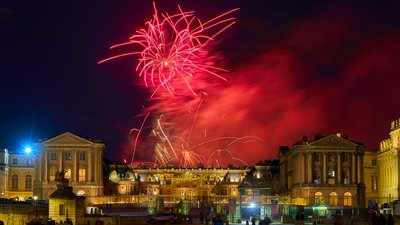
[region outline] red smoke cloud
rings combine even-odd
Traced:
[[[381,20],[374,15],[366,17],[367,11],[360,9],[343,10],[335,4],[330,10],[322,15],[292,24],[285,37],[273,44],[268,43],[269,48],[262,54],[253,56],[232,68],[230,73],[225,75],[229,80],[204,89],[206,95],[196,115],[196,111],[201,97],[171,98],[167,101],[156,101],[152,109],[159,108],[161,113],[165,112],[169,136],[178,136],[188,141],[191,147],[213,138],[255,136],[263,141],[252,140],[250,143],[245,140],[229,145],[229,141],[209,143],[196,148],[197,153],[208,156],[217,149],[229,149],[232,155],[226,154],[217,161],[223,164],[235,163],[235,157],[250,164],[266,159],[277,158],[277,150],[280,145],[291,145],[307,134],[312,141],[314,134],[319,133],[326,135],[341,132],[348,134],[350,139],[366,143],[366,149],[377,148],[380,140],[388,136],[390,121],[400,117],[400,107],[398,103],[398,89],[400,69],[398,61],[400,51],[399,38],[399,28],[380,26]],[[152,152],[152,143],[146,142],[147,147],[137,151]],[[241,46],[252,43],[237,43]]]

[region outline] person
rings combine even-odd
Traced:
[[[314,212],[313,211],[312,216],[313,225],[316,225],[317,217],[316,213]]]
[[[298,212],[295,217],[295,225],[300,225],[300,213]]]
[[[386,222],[385,218],[383,214],[380,214],[379,218],[378,219],[378,224],[381,225],[385,225],[386,223]]]
[[[272,222],[271,221],[269,217],[267,215],[265,218],[265,224],[268,225]]]
[[[388,216],[386,220],[386,225],[394,225],[394,219],[392,215],[393,214],[388,214]]]
[[[252,217],[251,221],[252,223],[252,225],[256,225],[256,221],[255,217]]]

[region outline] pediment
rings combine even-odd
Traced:
[[[50,145],[59,144],[63,145],[68,144],[75,144],[73,145],[80,144],[93,144],[93,142],[73,134],[69,132],[65,132],[65,133],[49,139],[43,142],[43,144],[52,144]]]
[[[345,148],[347,147],[351,147],[353,148],[358,146],[359,145],[355,143],[346,139],[339,137],[336,135],[332,135],[325,137],[311,143],[310,144],[311,146],[315,146],[334,147],[341,147]]]

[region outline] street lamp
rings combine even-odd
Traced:
[[[30,154],[32,151],[31,147],[27,146],[27,148],[26,146],[24,150],[26,154]]]
[[[37,199],[37,196],[35,196],[33,197],[34,201],[33,204],[34,214],[34,218],[36,221],[37,217],[37,201],[36,203]]]

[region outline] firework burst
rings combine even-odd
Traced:
[[[140,55],[136,71],[139,71],[139,76],[143,77],[144,85],[153,89],[152,97],[161,89],[165,89],[172,95],[177,92],[183,92],[188,89],[192,95],[197,95],[193,79],[196,76],[210,75],[225,80],[219,73],[227,71],[214,65],[214,62],[209,60],[207,47],[212,40],[222,32],[231,26],[235,23],[235,19],[228,16],[239,9],[231,10],[211,19],[204,23],[195,17],[193,11],[184,12],[178,5],[179,13],[170,15],[168,13],[164,13],[159,16],[155,3],[153,1],[154,9],[153,19],[146,22],[147,29],[141,29],[131,36],[129,41],[111,46],[111,49],[123,46],[132,45],[137,45],[141,47],[140,51],[133,51],[113,56],[100,61],[98,64],[114,59],[131,55]]]

